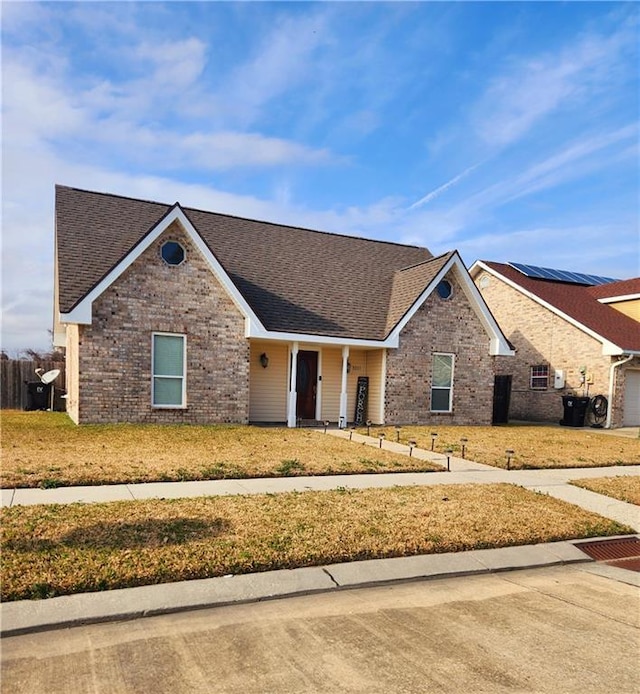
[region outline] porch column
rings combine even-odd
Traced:
[[[339,428],[346,428],[347,424],[347,373],[349,353],[349,346],[343,346],[342,351],[342,373],[340,398],[339,419]]]
[[[291,350],[291,362],[290,385],[288,396],[287,419],[287,425],[291,428],[295,428],[297,424],[296,410],[297,404],[297,370],[298,346],[298,342],[293,342]]]

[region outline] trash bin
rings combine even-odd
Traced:
[[[37,382],[26,382],[27,386],[27,404],[26,411],[47,410],[51,407],[50,401],[52,384],[39,381]]]
[[[563,406],[564,409],[563,418],[559,423],[564,426],[583,427],[587,410],[590,400],[591,399],[587,397],[567,396],[562,396]]]

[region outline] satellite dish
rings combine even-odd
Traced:
[[[36,372],[34,373],[40,377],[41,377],[44,372],[44,369],[42,368],[36,368],[34,372]]]
[[[45,373],[40,376],[42,382],[46,384],[52,383],[56,379],[60,373],[60,369],[54,369]]]

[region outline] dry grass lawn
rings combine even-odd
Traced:
[[[614,477],[607,477],[573,480],[571,483],[582,488],[623,501],[637,505],[640,505],[640,477],[616,476]]]
[[[331,436],[321,437],[317,432],[304,429],[265,428],[241,426],[137,425],[86,425],[78,427],[63,413],[6,411],[2,411],[2,458],[1,487],[40,487],[233,478],[440,470],[440,466],[405,456],[349,443]]]
[[[317,565],[363,559],[469,550],[630,532],[629,528],[556,499],[507,484],[477,485],[345,490],[252,496],[16,507],[2,509],[2,600],[43,598],[58,595],[285,568]]]
[[[400,441],[405,444],[412,439],[416,440],[418,447],[431,450],[431,432],[437,433],[434,450],[442,453],[448,448],[453,448],[453,455],[461,456],[461,438],[467,438],[465,457],[476,462],[504,468],[507,460],[505,452],[508,448],[515,452],[510,464],[512,469],[528,469],[574,467],[589,467],[640,464],[640,439],[626,438],[566,427],[557,427],[537,425],[509,425],[505,426],[437,426],[429,427],[407,426],[400,429]],[[396,440],[397,431],[393,427],[371,427],[371,435],[376,437],[379,431],[385,432],[387,440]],[[366,435],[366,428],[357,431]]]

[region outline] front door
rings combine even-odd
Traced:
[[[298,352],[297,363],[297,380],[296,384],[297,394],[296,414],[297,418],[315,420],[316,416],[316,399],[318,367],[318,352],[314,351],[301,351]]]

